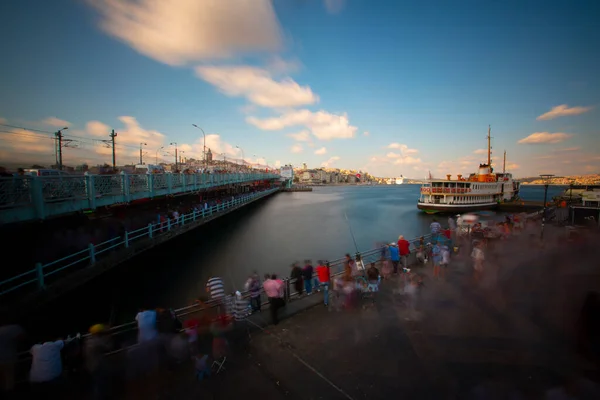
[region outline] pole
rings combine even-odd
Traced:
[[[140,144],[139,157],[139,162],[141,166],[143,163],[142,148],[142,144]]]
[[[503,174],[505,173],[506,169],[506,151],[504,151],[503,167]]]
[[[56,138],[57,151],[58,163],[58,169],[61,170],[63,169],[62,148],[62,138],[63,138],[61,129],[60,131],[59,129],[55,134]]]
[[[165,146],[161,147],[158,149],[157,150],[155,156],[155,164],[158,165],[158,152],[164,148],[164,147]]]
[[[489,124],[488,129],[488,137],[487,135],[488,143],[488,166],[491,167],[491,127]]]
[[[546,216],[547,192],[549,184],[547,183],[545,183],[544,188],[544,201],[542,217],[541,235],[541,239],[543,240],[544,234],[544,228]]]
[[[204,131],[202,128],[195,124],[193,124],[191,125],[202,131],[203,135],[203,161],[205,169],[207,168],[206,149],[206,136]]]
[[[175,151],[175,169],[177,173],[178,170],[178,149],[176,144]]]
[[[117,135],[117,133],[113,129],[110,134],[112,149],[112,157],[113,171],[116,171],[116,153],[115,142],[115,138]]]

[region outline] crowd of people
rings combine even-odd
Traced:
[[[206,310],[180,319],[172,310],[144,308],[136,315],[137,331],[137,344],[126,348],[125,369],[115,369],[108,360],[107,353],[121,348],[111,335],[110,328],[101,324],[91,326],[87,336],[50,341],[35,345],[29,349],[32,357],[29,378],[33,392],[43,397],[60,388],[66,368],[71,372],[78,364],[90,381],[97,398],[110,398],[116,387],[124,381],[138,390],[162,368],[171,368],[192,359],[197,378],[201,380],[211,375],[214,364],[224,357],[228,350],[228,343],[224,335],[237,325],[246,324],[249,314],[263,312],[263,301],[268,302],[272,324],[278,324],[280,310],[292,296],[309,296],[317,292],[323,292],[323,305],[340,309],[354,309],[366,295],[374,301],[382,285],[400,283],[399,292],[404,298],[409,315],[407,319],[418,316],[419,294],[425,283],[422,268],[431,268],[433,280],[443,280],[456,254],[471,255],[474,281],[479,282],[485,274],[487,252],[494,248],[489,241],[506,240],[515,235],[530,234],[527,229],[535,227],[534,223],[518,221],[508,217],[501,223],[503,236],[486,235],[486,226],[501,226],[470,220],[469,229],[465,229],[465,223],[458,215],[458,221],[450,216],[446,228],[435,219],[430,226],[430,234],[411,243],[401,234],[396,241],[384,245],[374,261],[365,263],[361,256],[345,255],[342,274],[332,274],[332,268],[328,262],[319,259],[315,268],[310,260],[305,260],[302,267],[297,263],[292,264],[289,278],[282,279],[275,274],[266,274],[262,280],[257,273],[250,275],[244,285],[246,295],[238,291],[228,293],[221,277],[211,277],[206,284],[207,295],[198,300],[198,307]],[[4,391],[10,391],[14,386],[18,342],[24,335],[23,329],[16,325],[0,326],[0,373]],[[210,346],[204,345],[206,336],[210,337]],[[208,299],[214,307],[204,307]],[[417,263],[411,262],[411,254]]]

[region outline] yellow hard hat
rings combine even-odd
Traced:
[[[89,332],[92,334],[95,334],[100,332],[104,330],[105,328],[106,327],[102,324],[95,324],[89,328]]]

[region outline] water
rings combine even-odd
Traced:
[[[131,321],[140,307],[180,307],[191,303],[199,296],[205,293],[205,283],[210,276],[221,276],[230,290],[240,289],[248,275],[254,271],[289,276],[291,263],[296,261],[340,258],[346,253],[369,250],[378,242],[396,241],[400,233],[410,240],[428,231],[433,217],[418,211],[415,206],[419,193],[419,185],[393,185],[387,186],[318,187],[312,192],[280,193],[211,222],[150,251],[146,252],[65,296],[35,316],[23,322],[28,330],[35,329],[40,322],[51,320],[53,324],[45,324],[40,331],[49,336],[84,331],[92,324],[112,320],[116,324]],[[544,186],[527,186],[522,188],[522,198],[529,200],[543,200]],[[563,187],[549,187],[548,199],[562,191]],[[444,225],[446,217],[441,217]]]

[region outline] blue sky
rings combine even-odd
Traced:
[[[77,147],[64,151],[68,163],[109,161],[108,150],[94,141],[106,138],[110,129],[118,131],[119,161],[135,162],[140,141],[145,143],[145,157],[169,159],[169,142],[177,142],[188,158],[202,156],[202,133],[191,125],[195,123],[205,130],[209,147],[231,159],[245,157],[248,161],[361,169],[380,176],[424,177],[429,170],[435,175],[470,173],[483,158],[488,123],[492,126],[494,154],[499,159],[507,149],[510,169],[517,175],[600,173],[600,74],[600,31],[596,28],[600,7],[594,1],[434,1],[418,2],[343,0],[164,0],[159,3],[150,0],[26,1],[0,4],[2,45],[0,114],[3,124],[31,128],[29,132],[2,126],[0,162],[54,159],[52,141],[32,129],[52,131],[68,124],[68,133],[78,139]]]

